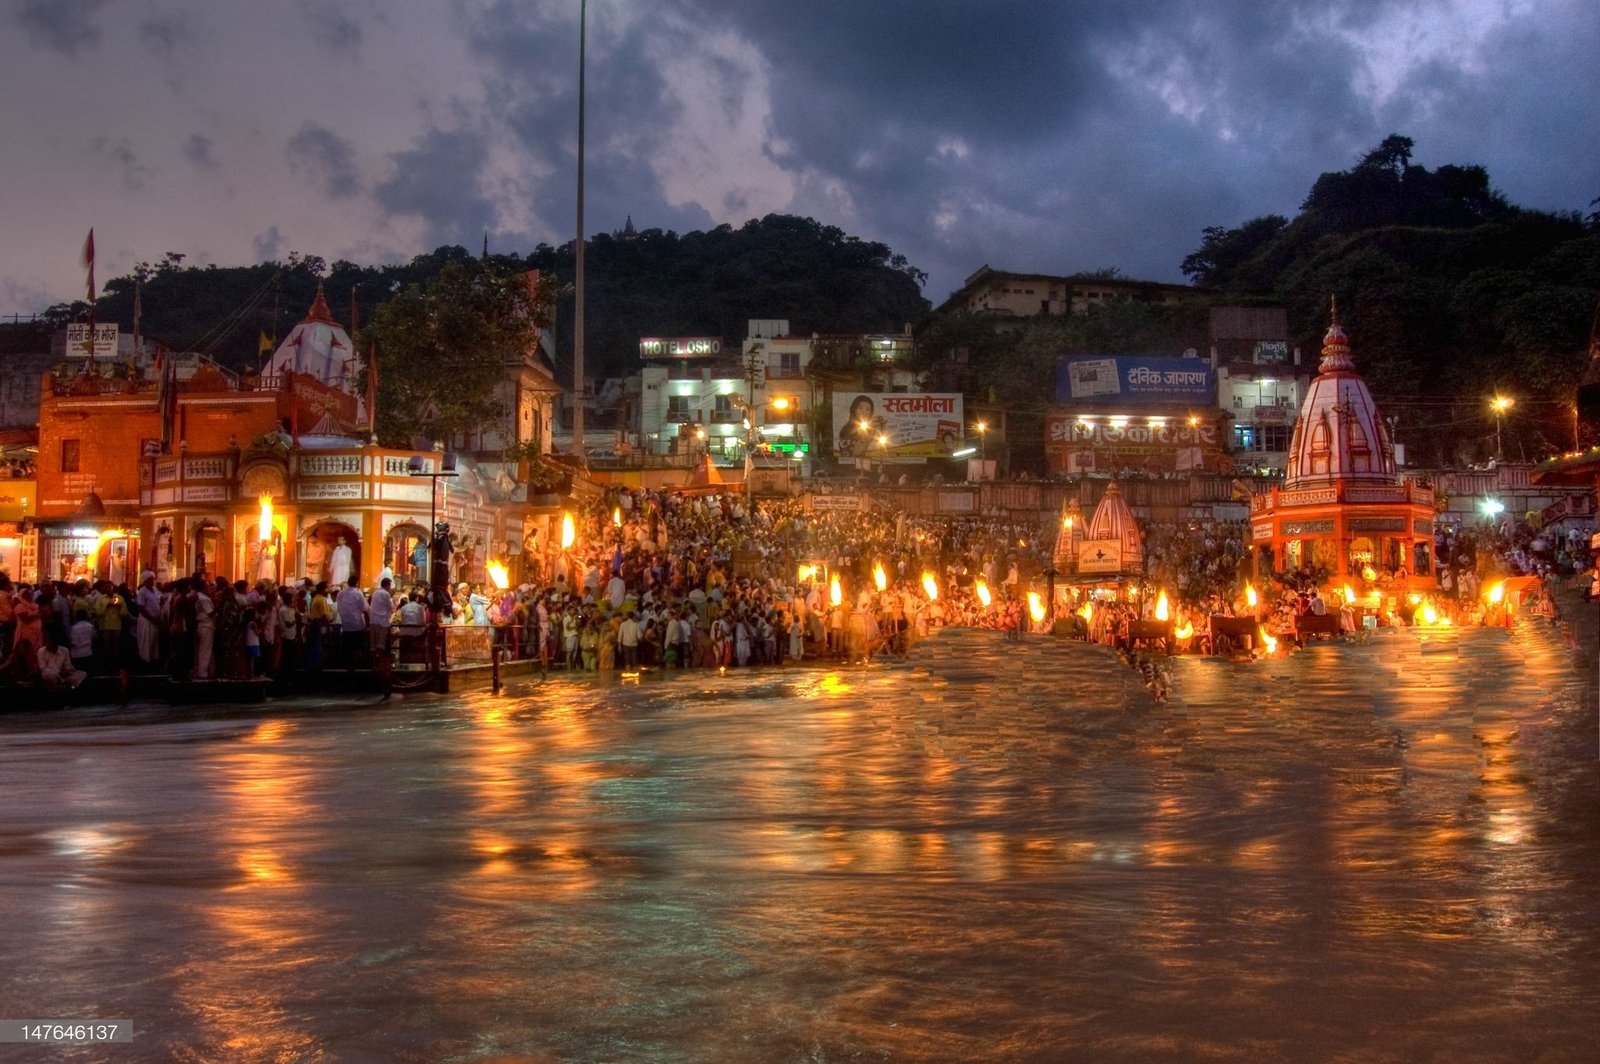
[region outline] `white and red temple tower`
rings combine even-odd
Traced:
[[[1336,304],[1323,347],[1319,373],[1310,385],[1294,429],[1283,488],[1252,496],[1250,521],[1257,573],[1323,571],[1344,583],[1398,581],[1427,585],[1433,582],[1432,544],[1436,509],[1432,490],[1399,478],[1391,437],[1364,379],[1356,372],[1347,336],[1338,321]]]

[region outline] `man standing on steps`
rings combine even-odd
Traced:
[[[385,577],[373,592],[368,608],[369,634],[369,647],[372,668],[382,687],[385,699],[390,695],[391,666],[391,628],[394,612],[392,593],[392,579]]]
[[[362,664],[367,638],[367,599],[358,586],[358,576],[351,575],[345,588],[338,593],[335,604],[340,630],[341,650],[344,668],[357,668]]]
[[[639,650],[642,628],[634,614],[629,612],[624,618],[618,632],[618,642],[623,652],[624,669],[635,673],[639,668]]]

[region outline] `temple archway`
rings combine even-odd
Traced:
[[[323,519],[313,523],[303,534],[302,545],[304,564],[304,576],[314,584],[325,581],[332,585],[336,582],[361,573],[361,544],[359,532],[348,523],[332,519]]]
[[[202,577],[208,581],[214,581],[217,576],[218,555],[222,548],[222,529],[219,523],[207,518],[194,528],[188,546],[188,573]]]
[[[395,524],[389,531],[384,542],[383,564],[391,571],[398,586],[418,586],[427,584],[427,534],[423,526],[415,522],[406,521]]]

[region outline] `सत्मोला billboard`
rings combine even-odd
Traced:
[[[1060,359],[1057,370],[1057,401],[1061,403],[1102,402],[1112,400],[1137,404],[1193,404],[1214,405],[1216,385],[1210,362],[1201,359],[1157,356],[1113,356],[1073,355]]]
[[[964,419],[963,396],[959,393],[885,393],[837,391],[833,394],[832,408],[836,456],[840,458],[861,457],[875,458],[948,457],[962,447]]]

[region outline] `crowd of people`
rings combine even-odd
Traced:
[[[889,511],[816,509],[794,499],[762,500],[750,509],[739,495],[620,490],[575,510],[571,544],[523,557],[516,587],[461,582],[444,594],[421,586],[398,588],[387,569],[374,587],[258,583],[192,576],[161,587],[148,571],[134,588],[101,580],[19,585],[0,575],[0,679],[68,689],[95,675],[158,673],[189,681],[260,679],[332,668],[389,670],[394,660],[425,661],[423,636],[437,625],[485,629],[484,641],[507,659],[537,659],[542,670],[600,671],[644,668],[739,668],[813,659],[864,660],[880,654],[901,654],[931,629],[943,626],[990,627],[1017,634],[1053,621],[1069,634],[1133,650],[1139,624],[1155,615],[1157,590],[1165,592],[1178,649],[1217,650],[1213,617],[1253,618],[1263,633],[1293,632],[1297,617],[1338,613],[1345,626],[1414,623],[1424,604],[1400,582],[1384,582],[1373,607],[1304,572],[1250,587],[1246,524],[1218,522],[1147,523],[1143,570],[1117,588],[1064,585],[1052,611],[1041,607],[1057,530],[1002,513],[921,516]],[[1447,610],[1464,624],[1485,619],[1479,583],[1495,573],[1569,573],[1590,564],[1586,533],[1547,535],[1510,521],[1473,530],[1442,529],[1434,547],[1440,578],[1425,607]]]

